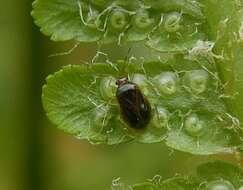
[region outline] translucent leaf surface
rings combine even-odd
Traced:
[[[144,2],[140,0],[132,1],[123,1],[119,0],[111,1],[101,1],[71,0],[67,1],[61,0],[36,0],[33,4],[33,8],[32,15],[36,23],[44,34],[51,36],[51,40],[60,41],[70,40],[72,39],[83,42],[118,43],[127,42],[144,41],[150,47],[160,51],[179,52],[191,49],[197,41],[205,39],[205,35],[202,28],[204,19],[200,4],[194,1],[184,0],[177,1],[165,0],[159,3],[151,2]],[[178,27],[174,25],[177,20],[173,21],[170,16],[176,12],[182,17],[178,21]],[[169,21],[165,24],[168,17]]]
[[[150,143],[159,142],[165,140],[166,144],[172,148],[196,154],[212,154],[224,152],[232,153],[239,144],[239,139],[237,129],[229,116],[224,102],[220,97],[221,93],[219,79],[213,78],[214,66],[206,61],[201,61],[200,63],[187,60],[178,57],[176,61],[173,59],[165,63],[160,62],[128,63],[120,61],[115,64],[102,63],[98,63],[88,66],[68,66],[47,78],[47,83],[43,88],[43,104],[49,118],[61,129],[81,139],[87,139],[94,143],[116,144],[132,140],[145,143]],[[136,83],[147,98],[151,105],[152,109],[152,115],[149,123],[143,130],[138,130],[128,126],[121,116],[115,93],[117,88],[115,84],[117,78],[127,76],[130,80]]]

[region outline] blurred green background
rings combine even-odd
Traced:
[[[127,144],[110,147],[104,146],[94,146],[85,141],[80,141],[56,129],[47,119],[42,108],[41,101],[41,87],[45,82],[45,77],[49,74],[54,72],[60,69],[62,65],[71,64],[82,64],[82,60],[90,60],[95,54],[97,48],[93,45],[82,45],[69,55],[53,57],[48,56],[54,53],[67,51],[74,46],[74,42],[59,43],[51,41],[39,32],[39,28],[34,25],[30,14],[32,1],[28,0],[14,0],[2,1],[0,8],[0,105],[0,190],[52,190],[56,189],[61,190],[109,190],[113,179],[120,177],[122,181],[130,184],[144,181],[158,174],[165,178],[174,176],[177,173],[189,173],[195,168],[199,161],[199,157],[183,153],[173,152],[161,144],[146,145],[142,144]],[[200,162],[207,160],[209,157],[200,157]]]

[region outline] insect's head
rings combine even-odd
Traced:
[[[128,83],[128,78],[126,77],[121,77],[123,78],[119,78],[116,82],[116,86],[117,84],[119,88],[121,86]]]

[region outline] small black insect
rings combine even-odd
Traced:
[[[116,83],[118,86],[116,93],[116,96],[120,106],[121,114],[123,118],[124,121],[131,127],[137,129],[142,129],[146,127],[150,120],[151,116],[151,108],[150,104],[146,98],[142,93],[139,88],[136,84],[131,82],[125,77],[124,78],[118,79]]]

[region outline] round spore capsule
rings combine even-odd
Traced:
[[[144,95],[148,95],[149,92],[148,83],[147,79],[145,75],[139,73],[135,73],[132,77],[132,82],[138,85],[141,90],[142,90]]]
[[[185,121],[184,126],[185,124],[185,129],[188,134],[192,136],[201,136],[203,134],[205,127],[205,123],[201,120],[199,118],[196,114],[192,114],[186,118]]]
[[[152,27],[150,26],[154,23],[154,19],[150,17],[149,12],[150,11],[144,10],[139,10],[133,18],[133,22],[136,27],[140,29],[146,29],[150,27]]]
[[[155,109],[153,115],[152,122],[155,127],[159,128],[163,128],[168,126],[169,118],[169,111],[162,107],[158,107],[156,108]]]
[[[151,107],[149,102],[146,98],[142,93],[136,83],[129,82],[127,78],[120,78],[122,79],[118,79],[116,84],[118,85],[116,96],[120,106],[120,109],[123,120],[132,128],[137,129],[142,129],[146,127],[150,121],[151,115]]]
[[[102,97],[106,100],[111,100],[115,98],[116,86],[116,79],[114,77],[108,76],[110,77],[106,77],[101,80],[100,85],[100,92]]]
[[[176,12],[172,12],[172,13],[167,14],[164,19],[164,29],[168,32],[175,32],[179,30],[180,26],[181,19],[182,15],[180,13]]]
[[[109,17],[110,17],[110,23],[111,27],[115,29],[116,30],[120,30],[124,29],[127,24],[128,24],[127,15],[126,13],[119,10],[114,10]]]
[[[195,70],[188,72],[185,76],[184,82],[186,86],[190,87],[191,91],[195,94],[200,94],[206,91],[209,77],[209,75],[206,71],[202,70]]]
[[[217,180],[215,181],[209,182],[206,186],[205,190],[235,190],[234,186],[229,181],[221,180]]]
[[[167,95],[172,95],[176,93],[177,89],[178,78],[176,74],[172,72],[164,72],[159,75],[155,76],[154,79],[155,86],[159,91],[161,93]]]

